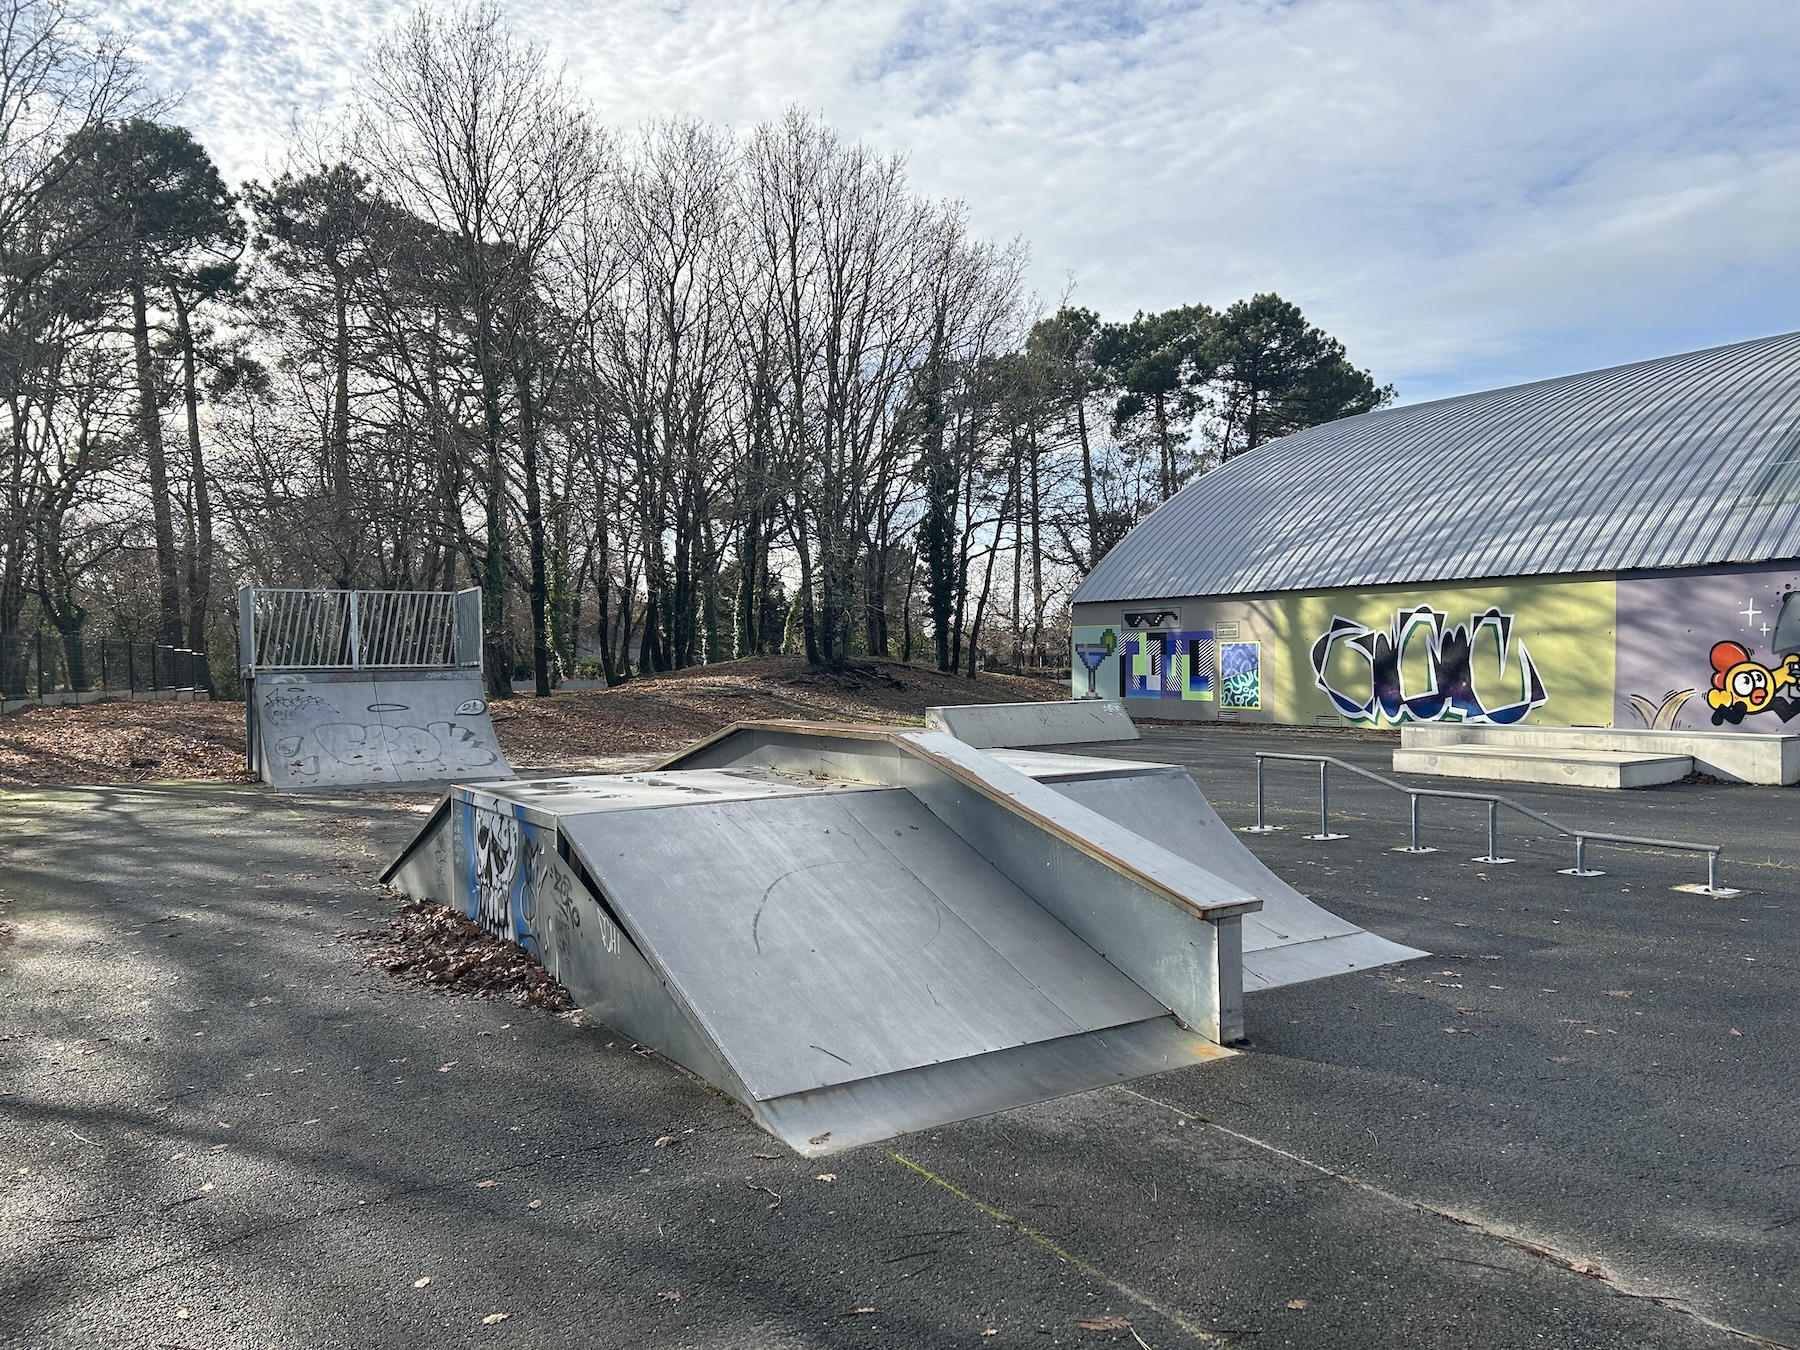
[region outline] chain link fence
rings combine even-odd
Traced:
[[[106,693],[132,694],[170,690],[212,690],[212,682],[205,653],[150,643],[129,642],[122,639],[39,633],[27,635],[0,636],[0,696],[9,701],[35,699],[67,694]]]

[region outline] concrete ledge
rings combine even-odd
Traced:
[[[1694,770],[1694,762],[1690,756],[1637,754],[1599,750],[1510,748],[1483,746],[1441,746],[1409,749],[1403,746],[1393,752],[1393,770],[1400,772],[1475,779],[1621,789],[1645,787],[1678,781]]]
[[[1524,750],[1583,750],[1691,757],[1694,769],[1728,780],[1770,785],[1800,784],[1800,736],[1736,732],[1657,731],[1609,728],[1509,727],[1472,726],[1465,724],[1430,724],[1403,726],[1400,741],[1405,750],[1463,746],[1480,746]]]
[[[1083,699],[1067,701],[938,706],[926,709],[927,726],[978,748],[1020,748],[1033,746],[1129,741],[1140,739],[1138,731],[1121,704],[1102,699]]]

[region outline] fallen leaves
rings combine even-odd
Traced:
[[[1076,1326],[1081,1329],[1092,1331],[1108,1331],[1129,1330],[1132,1325],[1131,1320],[1121,1315],[1114,1314],[1095,1319],[1077,1321]]]
[[[826,1131],[819,1135],[810,1137],[808,1141],[810,1145],[817,1146],[824,1144],[831,1136],[831,1131]]]
[[[432,1277],[428,1276],[423,1276],[413,1282],[413,1288],[418,1289],[422,1289],[430,1285],[432,1281]]]
[[[877,1309],[873,1306],[860,1306],[849,1310],[843,1315],[848,1316],[857,1316],[872,1315],[876,1313]]]
[[[543,1203],[541,1199],[532,1199],[527,1206],[527,1210],[536,1211],[541,1209]]]
[[[1626,998],[1632,997],[1633,991],[1624,989],[1603,991],[1608,996]]]
[[[671,1302],[678,1302],[682,1301],[683,1295],[677,1290],[670,1289],[662,1291],[658,1296],[662,1301]]]
[[[501,1183],[496,1179],[484,1179],[474,1183],[476,1188],[489,1188],[497,1186]]]
[[[837,1177],[835,1173],[821,1173],[814,1177],[815,1182],[830,1183],[837,1181]]]
[[[680,1143],[680,1137],[676,1135],[663,1135],[655,1139],[653,1147],[660,1149]]]
[[[1303,1298],[1294,1298],[1287,1301],[1285,1306],[1289,1309],[1296,1310],[1304,1309],[1309,1306],[1309,1301]]]
[[[377,944],[365,954],[368,961],[400,979],[480,998],[500,998],[552,1012],[570,1012],[576,1007],[565,989],[524,948],[493,936],[459,912],[431,902],[413,901],[403,906],[384,930],[342,932],[339,937],[374,940]],[[438,1070],[446,1073],[460,1061],[450,1061]]]
[[[482,1325],[494,1325],[508,1320],[511,1314],[506,1312],[496,1312],[486,1315],[482,1320]]]

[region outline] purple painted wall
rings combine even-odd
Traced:
[[[1800,652],[1800,559],[1781,564],[1618,576],[1617,585],[1615,727],[1800,734],[1800,662],[1785,662],[1786,652]],[[1749,692],[1738,698],[1728,692],[1732,686]],[[1714,683],[1715,674],[1727,688],[1719,691]]]

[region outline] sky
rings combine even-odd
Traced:
[[[1033,289],[1052,308],[1064,295],[1110,319],[1197,301],[1217,306],[1270,289],[1294,302],[1407,403],[1800,329],[1800,42],[1800,7],[1791,0],[1014,0],[514,0],[505,6],[518,34],[544,47],[612,127],[627,133],[648,118],[693,114],[744,130],[795,105],[821,115],[842,134],[906,156],[920,191],[964,200],[977,233],[1029,243]],[[333,117],[353,99],[367,51],[413,4],[394,0],[99,0],[102,21],[131,35],[148,75],[233,181],[271,174],[294,127]]]

